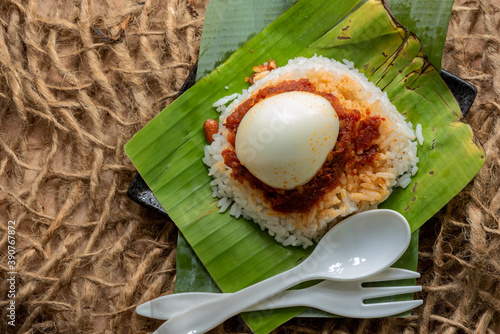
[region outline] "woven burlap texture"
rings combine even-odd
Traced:
[[[33,333],[150,333],[162,323],[136,316],[134,306],[163,294],[172,293],[175,280],[176,229],[173,224],[132,202],[127,196],[127,189],[136,172],[123,150],[123,145],[163,108],[173,100],[197,58],[206,0],[153,0],[144,2],[119,0],[45,0],[41,1],[1,0],[0,7],[0,294],[0,332]],[[500,5],[499,1],[455,0],[442,67],[474,84],[480,91],[467,119],[485,148],[487,157],[485,166],[471,183],[420,230],[419,267],[424,305],[416,309],[411,317],[376,320],[328,319],[294,319],[276,329],[274,333],[500,333],[500,122]],[[8,325],[8,252],[8,221],[16,221],[16,327]],[[214,329],[213,333],[249,332],[235,317]]]

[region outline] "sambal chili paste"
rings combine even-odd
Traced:
[[[327,192],[337,187],[343,172],[347,169],[354,169],[366,164],[373,163],[378,153],[378,149],[375,143],[380,136],[379,128],[383,119],[378,116],[368,116],[362,120],[360,110],[343,108],[337,97],[330,93],[317,92],[316,87],[307,79],[284,81],[274,86],[262,88],[254,95],[243,102],[232,114],[228,116],[224,125],[229,130],[228,140],[232,147],[221,151],[226,165],[232,169],[231,176],[241,182],[248,181],[252,188],[260,189],[275,211],[283,213],[306,212]],[[258,102],[270,96],[291,91],[303,91],[317,94],[327,99],[336,111],[340,122],[338,138],[334,148],[328,155],[326,161],[311,180],[302,186],[290,190],[278,189],[268,186],[257,178],[244,166],[240,162],[235,151],[235,140],[238,127],[245,114]]]

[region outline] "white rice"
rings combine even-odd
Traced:
[[[229,96],[224,97],[219,100],[213,104],[213,108],[214,106],[216,108],[226,104],[230,101],[231,101],[235,99],[240,95],[236,93]]]
[[[271,71],[240,94],[234,94],[215,102],[213,106],[222,113],[219,120],[219,133],[214,136],[214,143],[206,146],[203,161],[209,168],[209,175],[213,177],[211,184],[214,197],[220,198],[218,205],[222,213],[230,208],[229,213],[237,218],[242,217],[247,220],[252,220],[265,230],[279,242],[286,246],[301,246],[305,248],[317,241],[330,228],[344,217],[353,213],[374,208],[388,197],[395,186],[406,187],[411,183],[411,177],[419,170],[416,165],[418,161],[416,137],[411,124],[406,122],[404,118],[391,103],[386,94],[372,83],[354,67],[352,62],[344,60],[344,64],[321,56],[315,56],[311,58],[296,58],[289,61],[287,65]],[[231,169],[225,165],[221,152],[225,149],[231,147],[226,138],[227,130],[223,125],[224,121],[241,103],[263,87],[285,80],[319,77],[324,74],[333,80],[332,86],[338,81],[345,85],[338,91],[331,91],[347,106],[354,102],[370,108],[371,115],[383,116],[386,120],[380,125],[381,137],[377,143],[379,148],[379,168],[372,167],[360,170],[354,176],[347,172],[341,177],[339,186],[326,194],[308,212],[283,214],[273,210],[260,191],[251,188],[248,182],[242,183],[231,177]],[[420,125],[419,142],[423,141]],[[232,101],[226,108],[224,104]]]
[[[423,145],[424,139],[422,132],[422,126],[419,122],[419,125],[418,123],[415,130],[416,132],[416,137],[419,144],[419,145]]]

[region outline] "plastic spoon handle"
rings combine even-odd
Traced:
[[[178,314],[186,311],[189,309],[201,304],[214,301],[220,298],[224,298],[230,294],[228,293],[219,293],[197,292],[188,292],[184,293],[178,293],[162,296],[142,304],[136,308],[136,313],[142,316],[156,319],[167,320]]]
[[[207,302],[176,315],[161,326],[155,333],[162,334],[196,334],[203,333],[211,329],[230,317],[243,311],[252,305],[257,303],[284,290],[301,282],[308,280],[310,275],[306,274],[306,271],[301,270],[301,264],[299,266],[265,280],[232,294],[224,296],[224,297],[212,302]]]

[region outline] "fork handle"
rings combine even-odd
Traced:
[[[303,275],[304,271],[298,269],[300,265],[299,266],[255,284],[239,291],[213,301],[206,302],[194,307],[174,316],[157,329],[156,334],[201,334],[211,329],[232,316],[237,314],[245,310],[249,307],[292,286],[308,279],[308,275]]]

